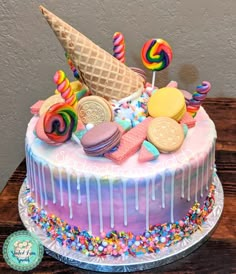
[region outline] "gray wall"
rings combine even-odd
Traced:
[[[236,78],[235,74],[236,42],[236,0],[230,0],[134,0],[69,0],[65,1],[59,0],[35,1],[0,0],[0,55],[1,65],[0,84],[1,88],[0,113],[0,189],[4,186],[8,178],[24,157],[24,138],[27,124],[31,116],[29,108],[37,100],[46,98],[52,94],[55,88],[52,78],[56,70],[63,69],[71,76],[64,57],[64,52],[39,10],[37,5],[42,4],[67,22],[72,25],[108,51],[112,51],[112,36],[115,31],[121,31],[125,35],[127,51],[127,64],[143,67],[140,58],[140,50],[144,42],[150,38],[162,38],[168,41],[174,50],[174,58],[169,68],[157,74],[157,83],[159,87],[164,86],[170,79],[177,80],[181,88],[194,92],[194,87],[203,80],[208,80],[212,83],[213,87],[209,97],[235,97]]]

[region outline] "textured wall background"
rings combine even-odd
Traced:
[[[195,86],[203,80],[211,81],[213,87],[209,96],[214,97],[224,96],[235,97],[236,77],[235,73],[236,45],[236,0],[230,0],[180,0],[82,0],[78,1],[74,0],[19,1],[15,0],[0,0],[0,7],[0,85],[1,89],[0,112],[0,190],[5,184],[8,178],[24,156],[24,138],[27,124],[31,116],[29,108],[37,100],[46,98],[52,94],[55,88],[52,78],[56,70],[63,69],[71,76],[64,57],[64,52],[47,23],[39,11],[38,5],[43,4],[47,8],[80,31],[108,51],[112,52],[112,36],[115,31],[121,31],[125,35],[127,50],[127,64],[144,68],[140,59],[140,50],[145,41],[150,38],[162,38],[168,41],[173,48],[174,54],[173,62],[169,68],[157,74],[157,83],[159,87],[164,86],[171,79],[178,81],[181,88],[193,91]]]

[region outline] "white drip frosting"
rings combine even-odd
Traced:
[[[92,232],[92,224],[91,215],[90,200],[90,196],[89,183],[89,179],[85,177],[86,191],[87,203],[88,219],[88,229],[91,234]]]
[[[114,204],[113,197],[113,183],[110,179],[109,181],[109,185],[110,195],[110,227],[113,228],[114,228],[114,206],[113,202]]]
[[[40,168],[40,162],[37,166],[38,171],[38,175],[39,179],[38,182],[39,186],[40,198],[40,207],[43,208],[43,201],[44,203],[42,188],[42,174]]]
[[[149,228],[149,181],[147,178],[146,183],[146,215],[145,213],[146,219],[146,230],[150,229]]]
[[[174,155],[172,161],[168,162],[171,167],[161,166],[158,170],[158,175],[160,178],[160,184],[156,182],[157,171],[152,169],[148,177],[146,177],[146,170],[142,168],[141,172],[137,167],[137,174],[131,174],[132,184],[131,190],[133,191],[135,210],[138,214],[145,196],[145,228],[149,230],[150,222],[150,204],[159,200],[162,210],[170,208],[170,221],[175,222],[175,202],[178,198],[175,194],[175,190],[177,186],[175,178],[177,172],[175,166],[179,168],[180,197],[185,198],[185,187],[187,191],[187,200],[191,202],[191,188],[195,188],[193,200],[198,201],[198,193],[200,189],[200,198],[205,193],[203,188],[210,182],[211,174],[209,174],[214,165],[215,155],[215,138],[213,138],[213,143],[210,147],[210,150],[205,161],[203,151],[196,154],[181,149],[179,153],[182,159]],[[76,204],[82,205],[81,194],[81,180],[85,177],[85,193],[87,209],[88,229],[92,234],[93,228],[91,205],[91,194],[94,189],[90,183],[90,178],[95,178],[97,185],[97,194],[99,218],[99,228],[100,232],[104,231],[103,192],[103,182],[99,173],[102,162],[107,163],[108,159],[96,159],[95,162],[100,165],[96,170],[96,165],[91,176],[88,176],[85,165],[73,170],[76,176],[76,180],[72,179],[72,170],[64,166],[64,158],[61,164],[59,162],[55,163],[46,160],[40,152],[38,141],[34,143],[31,136],[29,141],[26,137],[26,153],[27,175],[32,192],[35,193],[35,199],[36,203],[43,207],[43,205],[48,205],[49,195],[51,193],[53,204],[59,204],[62,208],[64,205],[63,194],[63,184],[67,184],[67,195],[70,219],[74,218],[75,213],[73,209],[74,202],[72,200],[72,188],[74,183],[76,183],[77,196]],[[129,197],[127,194],[127,189],[129,173],[125,178],[118,177],[119,181],[122,185],[123,209],[123,221],[125,227],[130,224],[129,217],[130,219],[128,204]],[[115,228],[116,221],[114,211],[114,181],[110,175],[108,182],[109,196],[105,198],[109,200],[109,221],[111,229]],[[168,179],[167,172],[170,172],[170,193],[167,192],[168,186],[166,183]],[[112,164],[111,174],[117,174],[117,167]],[[59,149],[48,146],[50,156],[53,149]],[[60,194],[58,200],[55,188],[59,189]],[[195,187],[190,185],[195,175]],[[55,174],[58,174],[58,184],[55,183]],[[195,168],[193,168],[190,160],[195,161]],[[208,183],[204,182],[204,175],[206,171],[206,176]],[[87,156],[81,154],[81,159],[87,159]],[[102,170],[103,176],[107,175],[106,170]],[[49,169],[47,176],[50,180],[46,182],[46,173]],[[156,194],[158,187],[159,188],[160,197]],[[136,179],[142,176],[145,180]],[[144,185],[145,195],[143,191],[142,185]],[[75,151],[74,144],[71,148]],[[147,165],[142,167],[147,169]],[[179,161],[182,161],[182,167]],[[170,200],[167,199],[170,194]],[[154,162],[159,165],[158,161]],[[122,172],[126,174],[124,169]]]
[[[175,198],[174,187],[175,182],[174,173],[176,172],[172,171],[174,172],[171,172],[171,202],[170,209],[171,207],[170,214],[170,218],[171,222],[174,222],[174,196]]]
[[[124,217],[124,224],[126,227],[128,223],[127,220],[127,201],[126,186],[126,182],[124,179],[123,184],[123,201],[124,213],[123,211]]]
[[[100,232],[103,232],[103,219],[102,204],[102,200],[101,189],[101,185],[100,180],[97,180],[98,196],[99,213],[99,218],[100,228]]]
[[[77,199],[79,205],[80,203],[81,205],[81,196],[80,183],[80,179],[78,175],[77,177],[77,185],[78,197],[78,201]]]
[[[162,199],[161,197],[162,204],[162,208],[165,208],[165,173],[161,175],[161,184],[162,192],[161,190],[162,194]]]
[[[45,205],[49,204],[48,203],[47,193],[46,188],[46,183],[45,174],[44,165],[43,162],[41,166],[42,178],[43,185],[44,197]]]
[[[60,204],[62,208],[64,206],[63,191],[62,184],[63,184],[62,180],[62,176],[61,171],[62,170],[58,169],[59,177],[60,192]]]
[[[70,211],[69,215],[70,213],[69,218],[72,219],[73,217],[73,213],[71,199],[71,177],[70,173],[71,174],[69,170],[67,170],[67,179],[68,195],[68,199],[69,213]]]

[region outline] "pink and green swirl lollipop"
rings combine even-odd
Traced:
[[[78,119],[77,115],[74,109],[70,105],[63,103],[58,103],[53,105],[49,108],[49,110],[45,113],[44,122],[44,131],[48,138],[54,142],[59,143],[63,143],[71,139],[72,135],[73,132],[76,131]]]
[[[141,52],[141,58],[144,65],[144,66],[153,71],[152,86],[154,88],[155,76],[156,71],[160,71],[168,67],[172,60],[173,55],[172,50],[170,46],[165,40],[161,39],[149,39],[144,45]]]

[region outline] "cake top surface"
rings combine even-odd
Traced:
[[[188,165],[193,159],[197,159],[197,157],[204,157],[213,141],[216,137],[216,133],[214,124],[202,107],[201,107],[196,118],[196,124],[194,128],[190,129],[186,138],[181,148],[175,152],[167,154],[162,153],[157,160],[151,162],[139,163],[138,158],[138,153],[135,154],[122,164],[119,165],[103,157],[90,157],[85,154],[82,147],[72,140],[64,144],[57,146],[50,145],[44,142],[35,136],[33,131],[38,120],[38,117],[33,117],[29,124],[26,137],[26,142],[33,154],[37,155],[39,161],[40,160],[45,164],[49,163],[65,169],[70,169],[77,173],[81,172],[86,175],[102,176],[112,178],[138,178],[152,176],[157,173],[157,170],[174,169],[182,164],[183,165]]]

